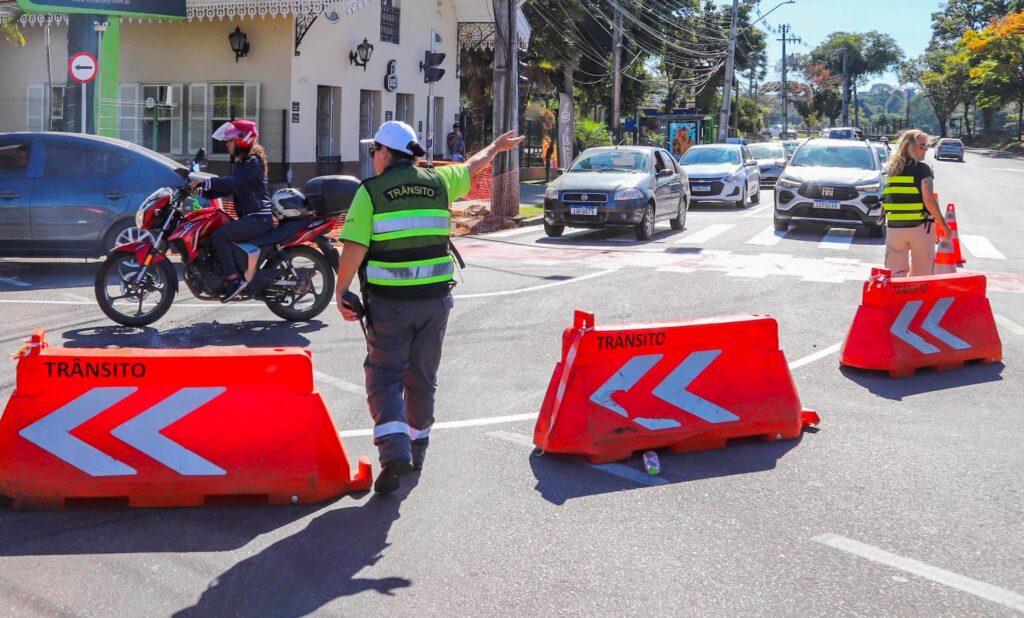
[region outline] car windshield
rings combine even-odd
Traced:
[[[752,156],[756,159],[781,159],[785,157],[785,153],[783,147],[780,145],[750,145],[748,148]]]
[[[647,154],[633,151],[603,151],[590,154],[585,153],[570,167],[570,172],[611,171],[645,172],[648,168]]]
[[[879,158],[879,160],[883,165],[888,159],[888,153],[887,149],[883,146],[876,146],[875,148]]]
[[[792,155],[800,144],[797,142],[784,142],[782,145],[787,155]]]
[[[829,137],[835,139],[850,139],[853,137],[853,133],[849,130],[833,130],[829,132]]]
[[[791,162],[792,166],[863,169],[868,170],[875,170],[874,159],[867,147],[850,147],[819,144],[806,144],[797,150]]]
[[[730,148],[692,148],[687,151],[682,160],[682,165],[717,164],[739,164],[739,154],[737,150]]]

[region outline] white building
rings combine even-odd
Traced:
[[[446,54],[444,75],[434,86],[435,103],[432,118],[435,154],[445,156],[445,137],[459,113],[459,81],[456,70],[460,25],[471,25],[477,39],[481,28],[494,30],[491,0],[189,0],[187,21],[120,20],[120,55],[116,97],[101,97],[96,130],[156,149],[182,161],[204,146],[215,162],[226,158],[209,137],[215,127],[232,117],[257,119],[270,160],[275,163],[272,181],[281,182],[290,169],[295,185],[319,173],[367,174],[368,158],[357,140],[371,136],[381,121],[391,118],[410,122],[426,145],[428,87],[419,68],[434,30],[441,39],[435,50]],[[31,15],[21,22],[27,45],[19,47],[0,41],[0,131],[62,129],[65,123],[63,99],[68,65],[68,15]],[[227,36],[237,28],[245,34],[249,53],[236,59]],[[374,49],[365,68],[349,60],[364,41]],[[47,97],[47,53],[53,77],[52,95]],[[520,15],[520,29],[528,38],[528,27]],[[12,3],[0,3],[0,10],[12,8]],[[50,30],[48,53],[45,32]]]

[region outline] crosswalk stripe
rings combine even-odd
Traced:
[[[745,243],[746,244],[768,246],[773,246],[779,243],[789,233],[786,231],[776,231],[771,225]]]
[[[839,250],[848,250],[853,240],[856,230],[852,229],[834,228],[829,228],[828,232],[817,247],[821,248]]]
[[[732,224],[714,224],[707,227],[684,236],[675,242],[675,244],[697,244],[704,243],[736,226]]]
[[[1006,258],[985,236],[977,235],[958,235],[963,245],[972,256],[979,259],[990,259],[1005,260]]]

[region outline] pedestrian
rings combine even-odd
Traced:
[[[893,277],[932,275],[934,265],[936,236],[931,224],[936,221],[949,236],[949,228],[944,219],[934,196],[933,173],[930,167],[923,162],[928,148],[928,135],[918,130],[909,130],[902,135],[889,163],[888,174],[883,192],[883,205],[888,229],[886,237],[885,267],[893,272]]]
[[[465,159],[465,145],[463,136],[459,124],[455,123],[447,137],[447,143],[450,159],[455,162],[463,162]]]
[[[545,183],[550,182],[550,173],[552,165],[552,159],[554,155],[555,147],[554,142],[549,136],[546,140],[543,151],[543,156],[545,167]]]
[[[379,493],[390,493],[399,487],[401,475],[422,468],[434,418],[434,395],[449,311],[453,308],[454,266],[450,237],[450,203],[470,192],[471,176],[492,161],[496,154],[514,149],[525,139],[510,132],[502,135],[463,164],[427,168],[417,166],[417,159],[425,154],[411,125],[391,120],[381,125],[372,140],[366,140],[377,176],[364,180],[354,197],[340,238],[344,244],[338,268],[337,306],[346,321],[359,319],[342,297],[358,273],[368,320],[366,358],[364,364],[369,409],[375,423],[374,440],[382,469],[373,488]]]

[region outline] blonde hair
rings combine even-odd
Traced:
[[[918,139],[923,136],[927,140],[929,136],[922,131],[913,129],[902,134],[888,165],[888,175],[899,175],[910,161],[917,161],[910,153],[910,149],[916,146]]]

